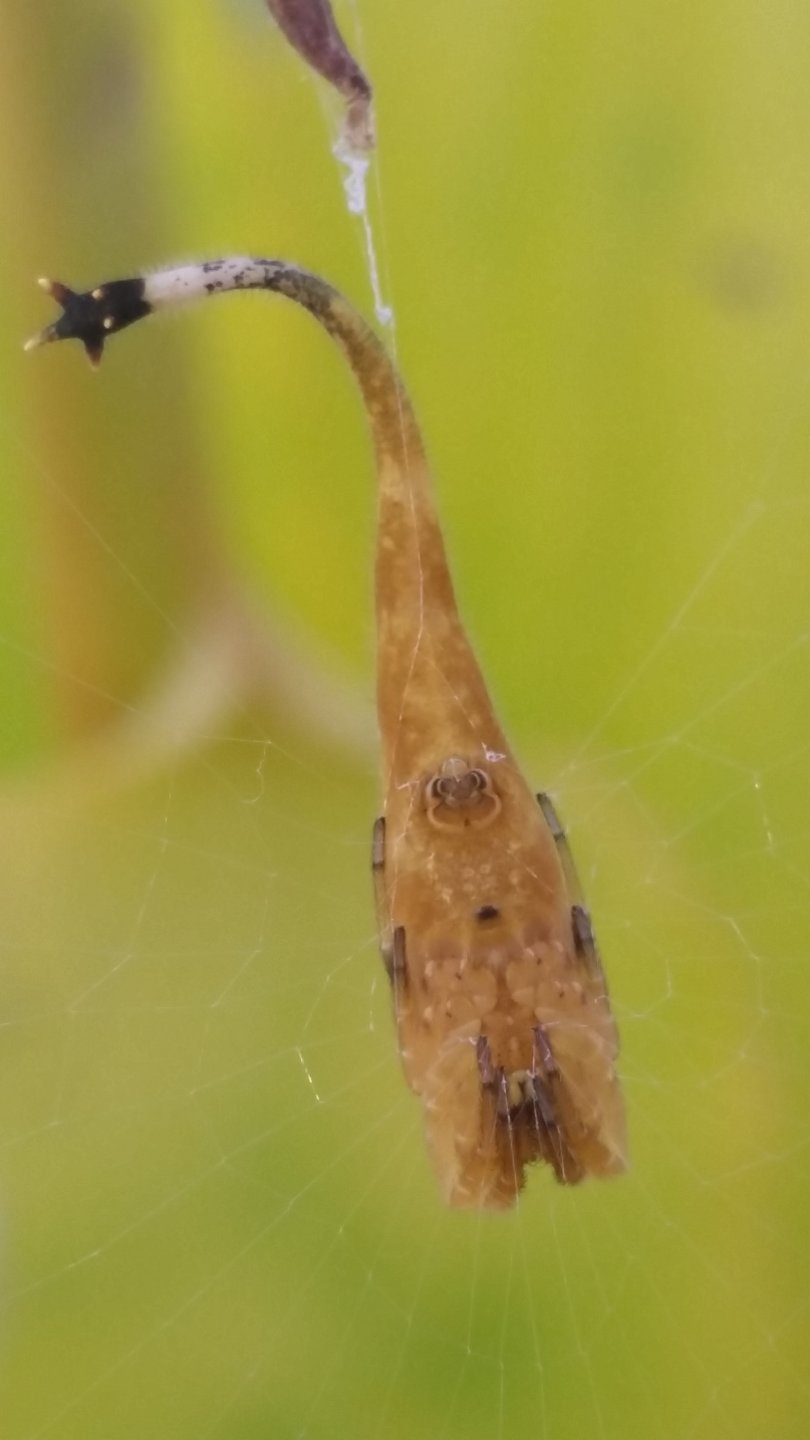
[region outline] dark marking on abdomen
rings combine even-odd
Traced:
[[[475,913],[475,918],[480,922],[484,922],[494,920],[500,918],[500,912],[498,908],[490,904],[486,904],[479,907]]]

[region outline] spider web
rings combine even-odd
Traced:
[[[552,253],[520,166],[492,178],[499,215],[527,207],[512,298],[478,293],[472,318],[463,299],[507,250],[465,261],[460,251],[436,256],[442,287],[409,266],[390,168],[409,202],[406,131],[382,132],[387,224],[381,258],[394,277],[401,361],[415,391],[437,473],[459,592],[500,710],[527,770],[564,815],[594,916],[621,1036],[633,1168],[619,1181],[564,1190],[537,1168],[507,1216],[443,1210],[427,1163],[417,1101],[407,1092],[396,1056],[387,980],[378,959],[368,876],[370,822],[378,804],[374,748],[342,743],[235,689],[231,707],[133,783],[77,787],[62,770],[9,783],[3,795],[2,1431],[10,1440],[650,1436],[658,1440],[804,1435],[808,1324],[807,396],[810,382],[798,293],[785,294],[778,244],[762,250],[745,236],[719,239],[722,215],[695,240],[687,221],[672,241],[635,216],[653,258],[598,250],[608,274]],[[319,335],[279,307],[184,319],[119,351],[99,409],[109,403],[117,419],[91,452],[100,473],[158,402],[146,355],[183,344],[216,420],[202,409],[203,446],[246,574],[274,574],[263,601],[301,614],[359,675],[354,691],[371,694],[368,633],[342,617],[367,613],[371,480],[356,410]],[[167,652],[193,637],[146,565],[134,563],[113,514],[78,500],[52,457],[44,460],[20,420],[0,431],[9,473],[51,495],[77,521],[81,561],[112,576],[128,605],[164,634]],[[438,151],[456,144],[480,81],[498,59],[512,83],[541,32],[550,69],[561,29],[520,6],[508,37],[492,15],[470,43]],[[35,691],[44,673],[80,697],[97,683],[9,620],[0,636],[15,685]],[[295,468],[296,480],[263,512],[274,534],[256,539],[254,487],[266,487],[265,451],[239,444],[261,402],[263,442]],[[362,9],[380,94],[397,93],[389,49],[406,43],[403,20]],[[622,111],[618,134],[644,205],[667,142],[644,115],[655,166]],[[309,375],[326,411],[317,437],[302,434],[300,373]],[[149,703],[122,684],[103,699],[126,723],[148,722]],[[409,313],[435,314],[439,357],[407,334]],[[253,400],[255,365],[278,398],[267,442],[266,394]],[[41,396],[61,383],[72,356],[49,356]],[[338,212],[339,183],[325,145],[325,200]],[[556,342],[537,349],[528,333],[540,313]],[[455,30],[446,16],[428,44],[444,55]],[[703,325],[695,369],[676,352]],[[536,246],[555,274],[537,283]],[[666,343],[648,343],[655,322],[668,324]],[[584,205],[587,175],[569,182]]]

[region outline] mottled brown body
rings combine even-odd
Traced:
[[[452,1205],[501,1208],[514,1202],[530,1160],[546,1159],[562,1182],[618,1173],[626,1167],[623,1102],[614,1066],[619,1047],[602,971],[563,836],[558,838],[512,758],[457,611],[418,426],[397,376],[379,343],[341,300],[335,298],[327,324],[346,349],[364,392],[376,443],[379,481],[376,593],[378,644],[378,708],[384,764],[384,827],[376,831],[375,868],[382,943],[391,975],[405,1078],[424,1103],[429,1146],[445,1199]],[[452,759],[485,777],[485,792],[451,807],[431,803],[429,784]]]
[[[618,1043],[599,958],[564,835],[548,798],[534,796],[517,768],[496,717],[456,607],[419,429],[396,371],[376,336],[339,294],[317,277],[281,261],[236,257],[104,285],[82,295],[45,281],[64,313],[28,345],[76,336],[97,362],[106,338],[158,306],[249,287],[276,290],[308,309],[341,346],[360,384],[375,443],[379,491],[376,572],[378,707],[383,759],[384,814],[375,826],[372,855],[382,951],[392,984],[401,1056],[407,1081],[423,1102],[429,1146],[444,1197],[451,1205],[501,1208],[515,1201],[528,1162],[545,1159],[563,1183],[619,1173],[626,1166],[623,1101],[615,1071]]]

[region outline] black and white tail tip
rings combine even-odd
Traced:
[[[111,335],[149,314],[152,308],[144,296],[145,283],[143,277],[109,282],[88,292],[76,292],[60,282],[41,278],[38,285],[62,306],[62,313],[56,320],[26,342],[23,348],[27,351],[58,340],[77,339],[81,341],[92,366],[97,367],[102,357],[105,340]]]

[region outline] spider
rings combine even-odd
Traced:
[[[422,1100],[428,1144],[442,1193],[450,1205],[501,1209],[515,1202],[530,1162],[545,1161],[563,1184],[620,1173],[626,1166],[623,1098],[615,1070],[618,1042],[601,964],[563,827],[547,794],[534,795],[507,745],[457,609],[420,431],[399,376],[381,342],[344,298],[321,278],[281,260],[231,257],[109,282],[79,294],[56,282],[41,282],[64,312],[28,345],[78,337],[96,365],[110,336],[156,311],[185,301],[253,288],[278,292],[307,309],[341,348],[360,386],[375,443],[379,494],[376,555],[377,697],[382,746],[384,811],[373,827],[372,860],[382,955],[390,979],[401,1059],[408,1085]]]

